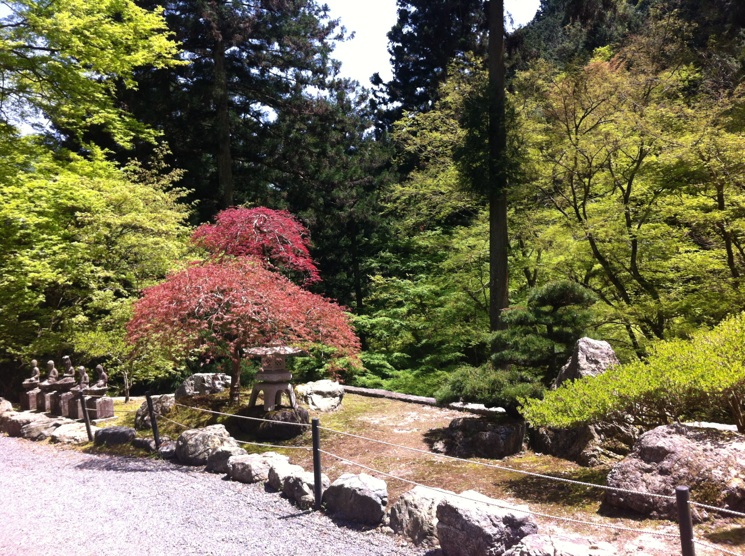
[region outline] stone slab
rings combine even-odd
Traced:
[[[37,388],[29,391],[24,391],[20,396],[21,410],[33,411],[37,410],[37,395],[41,392]]]
[[[113,400],[112,398],[104,396],[99,398],[90,398],[86,400],[86,406],[91,420],[100,419],[104,419],[114,417]]]

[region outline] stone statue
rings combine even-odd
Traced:
[[[96,382],[92,384],[87,388],[86,393],[89,395],[98,397],[105,396],[107,389],[107,381],[108,377],[103,368],[103,366],[99,364],[95,369],[97,374],[96,378]]]
[[[63,376],[68,377],[74,377],[75,370],[69,356],[66,355],[62,358],[64,367]]]
[[[49,391],[54,390],[57,379],[59,374],[56,368],[53,360],[49,360],[47,364],[47,377],[45,381],[39,383],[39,387],[45,391]]]
[[[95,369],[97,374],[96,383],[92,386],[95,388],[107,388],[107,383],[108,377],[104,370],[103,366],[99,364]]]
[[[79,392],[87,390],[89,386],[89,378],[84,366],[78,367],[79,381],[77,386],[71,388],[70,392]]]
[[[22,385],[25,390],[31,390],[37,388],[40,381],[40,372],[38,366],[37,360],[31,360],[31,377],[23,381]]]
[[[59,374],[56,368],[53,360],[49,360],[47,363],[47,377],[44,382],[51,384],[57,381]]]

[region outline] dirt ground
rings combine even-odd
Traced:
[[[347,394],[340,409],[330,413],[310,414],[321,419],[321,450],[366,467],[360,467],[325,454],[321,455],[323,471],[332,481],[342,474],[364,472],[375,475],[371,468],[389,475],[376,474],[388,483],[390,505],[404,492],[413,488],[413,484],[389,476],[460,493],[465,490],[474,490],[512,505],[526,506],[533,512],[544,515],[535,517],[541,532],[574,534],[613,545],[620,555],[672,556],[680,553],[677,523],[646,519],[603,506],[602,489],[569,484],[482,465],[487,464],[601,485],[605,484],[608,467],[587,469],[568,461],[528,451],[500,460],[471,459],[457,462],[430,452],[431,441],[454,419],[468,414],[452,410],[386,399]],[[699,556],[722,554],[745,554],[745,519],[716,519],[695,526],[696,539],[709,544],[717,544],[723,551],[697,545],[696,552]],[[288,455],[292,461],[308,469],[312,469],[312,454],[307,448],[312,444],[310,430],[275,450]],[[224,421],[224,417],[178,407],[172,420],[192,426],[202,426]],[[218,398],[197,401],[202,407],[225,412],[226,400]],[[171,423],[162,423],[163,432],[176,438],[182,429]],[[266,447],[244,446],[250,451],[266,451]],[[131,402],[128,411],[140,404]]]

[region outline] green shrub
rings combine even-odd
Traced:
[[[568,427],[610,419],[614,413],[620,412],[630,415],[638,423],[651,426],[687,419],[701,419],[724,411],[741,432],[745,432],[745,313],[725,319],[714,330],[698,332],[689,340],[673,340],[660,342],[652,346],[648,360],[614,368],[599,376],[566,383],[556,390],[546,393],[543,400],[522,398],[521,414],[534,426]]]

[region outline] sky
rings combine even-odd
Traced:
[[[355,32],[354,39],[337,45],[333,56],[342,62],[341,76],[354,79],[364,86],[368,86],[370,76],[378,71],[385,82],[391,79],[391,71],[387,46],[387,34],[396,21],[396,0],[321,0],[330,7],[330,17],[340,20],[349,33]],[[539,6],[540,0],[505,0],[505,11],[512,16],[516,27],[523,25],[533,18]]]

